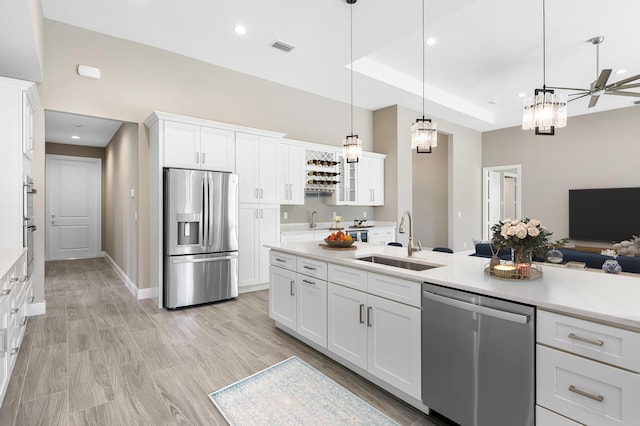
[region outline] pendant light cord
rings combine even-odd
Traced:
[[[425,72],[425,52],[426,48],[425,41],[425,0],[422,0],[422,75],[423,79],[422,90],[422,109],[423,117],[422,115],[423,121],[425,118],[425,79],[426,81]]]
[[[353,137],[353,2],[350,6],[350,87],[350,99],[351,107],[350,111],[351,127],[351,134]]]
[[[546,90],[546,21],[545,4],[545,0],[542,1],[543,5],[542,11],[543,21],[543,90]]]

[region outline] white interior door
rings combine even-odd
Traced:
[[[101,159],[52,155],[46,155],[46,184],[47,188],[46,199],[46,228],[47,248],[46,259],[51,260],[96,257],[99,253],[101,242],[100,236],[101,222],[100,212],[101,206]]]

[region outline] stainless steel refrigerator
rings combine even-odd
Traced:
[[[238,296],[238,176],[233,173],[164,168],[164,306],[168,308],[180,307],[234,298]]]

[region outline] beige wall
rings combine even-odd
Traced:
[[[101,250],[105,251],[105,245],[106,231],[104,218],[106,213],[105,208],[105,181],[105,148],[99,147],[84,146],[46,142],[45,145],[45,154],[72,156],[94,158],[99,158],[102,160],[101,181],[101,216],[103,219],[101,222]]]
[[[286,133],[290,138],[338,146],[349,131],[349,105],[247,75],[211,65],[158,49],[88,31],[53,21],[44,20],[44,47],[45,81],[39,88],[44,108],[59,111],[114,119],[138,124],[138,163],[137,172],[139,189],[138,212],[139,267],[137,280],[132,278],[139,288],[149,288],[149,207],[148,134],[143,122],[153,110],[157,110]],[[364,142],[364,150],[373,150],[373,112],[354,107],[356,130]],[[102,76],[100,80],[81,78],[75,73],[78,63],[101,68]]]
[[[107,145],[103,170],[105,185],[105,195],[106,205],[103,221],[105,232],[103,245],[107,253],[135,285],[137,278],[137,260],[138,256],[137,227],[135,216],[137,209],[138,181],[138,130],[136,124],[128,123],[123,123]],[[131,190],[135,191],[132,198]]]
[[[640,157],[640,106],[626,108],[568,118],[567,128],[558,129],[555,136],[535,136],[532,131],[523,131],[520,126],[483,133],[483,166],[495,166],[513,164],[522,164],[522,217],[539,218],[554,234],[553,239],[568,237],[568,190],[583,188],[631,187],[640,186],[640,168],[638,164]]]

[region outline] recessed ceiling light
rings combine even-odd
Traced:
[[[625,69],[620,69],[616,71],[616,75],[617,73],[618,75],[626,73],[628,71]]]
[[[72,125],[76,128],[80,128],[84,127],[84,124],[81,124],[77,123]]]
[[[427,39],[425,44],[428,46],[431,46],[436,44],[436,39],[432,37],[428,39]]]
[[[493,105],[499,104],[498,103],[498,101],[496,100],[492,100],[488,101],[488,104]]]
[[[246,34],[246,27],[242,25],[236,25],[234,28],[234,32],[239,35],[243,35]]]
[[[76,135],[71,136],[71,138],[75,140],[81,139],[80,138],[80,137]]]
[[[518,97],[522,98],[526,96],[526,93],[524,92],[520,92],[518,95]]]

